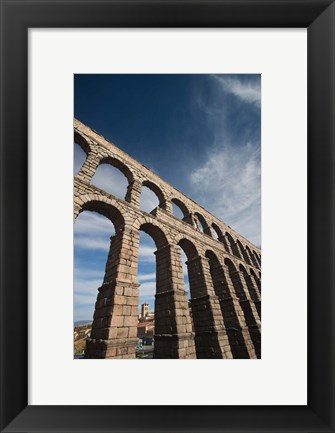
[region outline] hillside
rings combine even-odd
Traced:
[[[86,340],[90,335],[92,324],[92,323],[82,325],[74,327],[74,353],[75,355],[79,355],[84,353],[85,346],[86,344]]]

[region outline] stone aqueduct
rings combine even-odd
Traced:
[[[87,341],[85,358],[135,358],[137,339],[139,288],[137,277],[139,238],[139,230],[149,233],[156,245],[155,348],[155,358],[261,358],[261,285],[260,281],[261,251],[254,245],[196,203],[91,129],[75,119],[74,124],[74,141],[81,146],[87,156],[83,165],[74,179],[74,219],[84,210],[96,211],[111,220],[115,228],[115,235],[112,237],[102,286],[98,290],[92,327],[91,338]],[[106,163],[118,168],[128,179],[127,192],[124,201],[92,185],[91,180],[99,165]],[[150,214],[139,209],[142,184],[151,189],[159,198],[159,205]],[[180,246],[186,255],[191,296],[190,305],[185,291]],[[176,204],[184,214],[183,220],[174,217],[172,210],[172,203]],[[202,223],[203,231],[198,229],[196,218]]]

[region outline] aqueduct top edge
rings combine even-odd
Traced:
[[[92,138],[95,143],[116,154],[128,161],[135,168],[141,171],[145,175],[147,175],[149,180],[156,181],[158,186],[167,186],[169,190],[177,193],[175,198],[183,198],[186,202],[191,202],[196,213],[199,210],[204,217],[214,223],[224,228],[224,230],[233,235],[237,239],[241,240],[251,248],[261,254],[261,249],[231,227],[215,216],[202,206],[170,184],[161,178],[147,167],[129,155],[121,149],[91,128],[87,126],[77,119],[74,119],[74,128],[92,141]]]

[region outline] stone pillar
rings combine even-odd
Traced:
[[[237,257],[242,258],[242,256],[239,249],[237,242],[233,242],[235,241],[231,238],[230,237],[229,241],[232,254]]]
[[[85,358],[136,358],[138,309],[138,289],[139,285],[136,280],[137,276],[137,259],[139,240],[139,234],[126,227],[111,238],[111,244],[106,266],[104,281],[99,291],[95,308],[94,318],[92,326],[91,337],[87,341],[85,353]]]
[[[255,305],[259,318],[260,320],[261,318],[261,299],[260,294],[256,285],[251,275],[245,272],[241,272],[243,273],[244,280],[249,292],[251,298]]]
[[[189,224],[194,228],[196,228],[197,227],[194,216],[191,212],[190,214],[187,215],[181,220]]]
[[[257,256],[254,252],[251,252],[251,254],[252,262],[257,269],[260,269],[260,263]]]
[[[228,273],[233,285],[235,293],[239,299],[240,304],[243,312],[246,324],[248,328],[248,332],[251,338],[253,345],[257,358],[261,358],[261,349],[260,322],[257,311],[254,305],[249,296],[247,296],[248,292],[243,284],[239,271],[235,270],[233,271],[230,269]]]
[[[256,261],[258,265],[259,270],[261,267],[261,260],[258,255],[257,253],[254,254],[255,256]]]
[[[156,250],[156,285],[155,308],[155,358],[161,358],[165,359],[172,358],[196,358],[194,339],[194,335],[192,331],[192,323],[189,311],[187,295],[184,289],[184,285],[182,264],[180,254],[176,246],[172,246],[168,244]]]
[[[253,261],[251,255],[252,257],[252,254],[249,248],[246,248],[246,252],[248,256],[249,260],[251,266],[255,266],[255,263]]]
[[[249,282],[249,286],[248,284],[245,275],[240,270],[239,272],[239,277],[245,291],[247,300],[249,302],[252,314],[253,317],[259,328],[260,328],[261,323],[260,319],[255,303],[258,302],[257,296],[255,292],[251,293],[252,289],[252,288]]]
[[[250,255],[253,266],[258,269],[258,264],[253,253],[251,252],[250,251]]]
[[[252,265],[252,264],[247,253],[247,252],[246,248],[242,244],[238,242],[238,246],[241,253],[241,256],[242,258],[247,264]]]
[[[238,359],[246,359],[250,358],[242,332],[242,328],[246,326],[243,320],[244,319],[242,310],[237,297],[232,294],[225,273],[221,264],[210,264],[210,269],[215,292],[218,297],[225,327],[227,332],[233,358]]]
[[[243,249],[242,251],[241,244],[239,242],[235,242],[235,246],[236,250],[238,252],[237,256],[238,254],[239,256],[242,260],[245,260],[245,258],[243,254]]]
[[[189,279],[191,294],[191,304],[193,321],[195,332],[195,338],[197,358],[232,358],[233,356],[231,351],[228,336],[224,324],[221,312],[219,300],[214,291],[209,270],[208,259],[198,256],[187,261]]]
[[[159,208],[160,207],[165,210],[168,214],[173,215],[173,211],[172,202],[169,200],[165,200],[159,204]]]
[[[142,185],[140,181],[136,179],[129,183],[129,184],[127,188],[127,192],[124,200],[132,204],[138,208],[140,207],[140,200]]]
[[[79,171],[76,176],[78,178],[83,181],[87,183],[91,183],[91,181],[100,163],[101,158],[92,151],[90,151],[84,163]]]
[[[213,237],[213,234],[210,226],[206,225],[208,226],[204,227],[204,233],[210,236],[211,237]]]
[[[255,286],[258,290],[259,296],[260,299],[261,297],[261,283],[260,279],[256,276],[254,276],[251,272],[251,276],[254,282],[255,282]]]

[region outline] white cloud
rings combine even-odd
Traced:
[[[106,218],[94,212],[86,211],[79,215],[74,225],[74,244],[76,248],[95,250],[102,250],[108,252],[110,244],[110,236],[115,235],[115,230],[113,224]]]
[[[203,164],[190,175],[191,184],[198,201],[216,216],[257,245],[260,245],[260,233],[261,187],[261,177],[260,146],[248,144],[240,147],[229,146],[219,149],[214,147],[207,159]]]
[[[156,273],[154,272],[155,273],[139,274],[138,277],[138,281],[141,283],[145,281],[149,281],[157,279],[156,278]]]
[[[74,271],[74,275],[75,279],[79,279],[80,278],[84,280],[95,280],[101,278],[102,278],[102,272],[99,270],[86,268],[75,266]]]
[[[156,292],[156,283],[155,281],[153,282],[148,282],[141,284],[139,288],[140,294],[141,297],[146,296],[154,296]]]
[[[92,307],[90,316],[93,316],[94,307],[96,299],[96,294],[95,297],[93,293],[89,295],[84,295],[80,293],[75,292],[74,295],[74,301],[75,305],[79,305],[81,306],[83,305],[90,306]],[[89,318],[90,317],[86,318],[89,319]]]
[[[105,217],[94,212],[89,211],[85,211],[79,215],[74,225],[74,234],[92,234],[92,236],[101,235],[111,236],[111,235],[115,234],[115,230],[112,222]]]
[[[90,319],[93,315],[94,307],[96,300],[98,292],[98,288],[102,285],[102,278],[93,280],[91,279],[87,280],[82,278],[75,278],[74,283],[74,295],[75,315],[79,307],[86,306],[86,310],[89,316],[83,317],[83,319]],[[76,316],[75,320],[78,320]]]
[[[103,273],[94,279],[92,278],[86,278],[85,275],[80,272],[79,268],[76,274],[75,273],[74,288],[76,293],[79,293],[83,295],[89,295],[94,291],[96,292],[99,287],[101,286],[103,279]]]
[[[250,82],[241,80],[237,78],[225,77],[226,76],[213,75],[213,78],[222,86],[223,90],[234,95],[238,98],[244,102],[250,103],[259,106],[261,105],[261,89],[260,80]]]
[[[208,150],[207,155],[190,175],[191,193],[194,200],[203,206],[216,216],[255,244],[260,246],[261,208],[261,146],[250,137],[249,141],[241,142],[248,131],[239,132],[230,116],[230,109],[225,102],[225,94],[229,93],[235,95],[239,100],[259,108],[261,104],[261,79],[252,80],[245,77],[241,78],[222,75],[211,75],[216,88],[212,101],[198,96],[197,107],[205,113],[211,132],[210,141],[204,144]],[[255,131],[253,131],[253,124],[251,123],[247,126],[251,137],[256,136],[259,125],[255,124]],[[245,109],[244,116],[249,111]]]
[[[140,244],[139,251],[139,261],[144,262],[150,262],[155,263],[155,257],[154,252],[157,249],[149,245],[146,245]]]
[[[76,248],[88,249],[93,250],[97,250],[108,251],[110,243],[109,239],[105,239],[103,238],[97,239],[92,237],[86,236],[88,237],[76,237],[74,241],[74,244]]]

